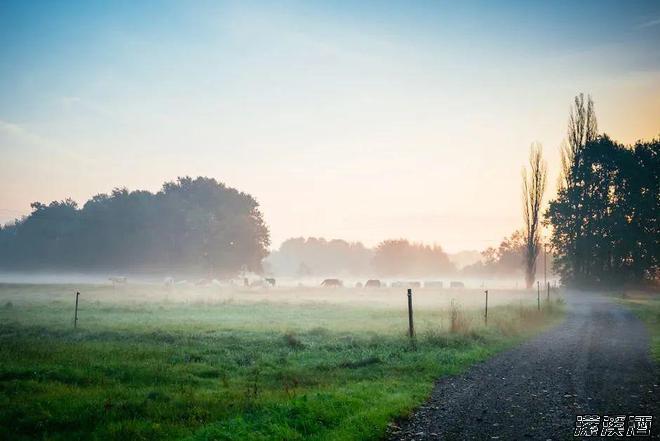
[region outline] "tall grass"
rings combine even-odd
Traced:
[[[621,294],[620,302],[629,308],[645,323],[650,335],[650,352],[656,364],[660,364],[660,293],[656,292],[638,291],[626,291]]]

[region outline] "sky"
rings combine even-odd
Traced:
[[[549,197],[553,196],[558,173],[558,149],[565,135],[571,99],[579,92],[593,95],[600,131],[626,144],[660,135],[660,1],[644,1],[361,2],[353,1],[260,2],[182,1],[97,1],[65,2],[0,0],[0,223],[30,213],[30,203],[72,198],[81,204],[91,196],[120,187],[157,191],[163,183],[179,176],[210,176],[253,195],[260,203],[275,249],[285,238],[303,236],[341,238],[373,245],[384,239],[402,237],[441,245],[449,251],[486,248],[521,226],[521,173],[532,142],[542,142],[549,165]]]

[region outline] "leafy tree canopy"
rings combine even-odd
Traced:
[[[626,147],[612,140],[605,134],[587,143],[571,157],[565,172],[566,178],[555,199],[551,201],[545,216],[553,229],[552,244],[555,255],[555,268],[562,277],[564,283],[576,286],[586,286],[635,284],[658,279],[660,248],[660,225],[658,221],[660,202],[660,139],[638,143],[631,147]]]
[[[159,192],[131,191],[124,188],[116,188],[109,194],[95,195],[80,208],[71,199],[49,203],[33,202],[31,214],[0,229],[0,268],[19,270],[107,270],[169,272],[191,272],[207,275],[221,275],[235,273],[244,268],[259,272],[269,244],[269,233],[261,215],[257,201],[251,196],[206,177],[181,177],[173,182],[166,182]]]

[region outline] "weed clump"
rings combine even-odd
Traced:
[[[170,400],[170,397],[162,391],[152,390],[147,394],[146,399],[149,401],[157,401],[166,402]],[[109,403],[109,400],[106,401]]]
[[[197,354],[190,354],[186,353],[183,358],[184,363],[200,363],[203,361],[203,357]]]
[[[467,318],[460,308],[452,300],[450,307],[450,333],[455,334],[467,334],[470,329],[470,325]]]
[[[344,361],[338,365],[343,368],[353,369],[367,366],[383,362],[378,356],[371,356],[366,358],[355,361]]]
[[[304,344],[294,333],[290,332],[288,332],[284,334],[284,339],[287,346],[295,350],[302,349],[306,346]]]

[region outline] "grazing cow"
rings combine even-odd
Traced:
[[[457,281],[451,281],[450,284],[450,288],[464,288],[465,286],[463,282]]]
[[[117,286],[118,285],[126,285],[127,283],[127,277],[123,276],[119,276],[121,277],[109,277],[108,281],[109,280],[112,282],[113,288]]]
[[[370,279],[364,284],[365,288],[379,288],[381,287],[381,283],[380,280],[374,279]]]
[[[342,287],[343,285],[342,281],[338,279],[325,279],[321,284],[321,286],[326,287]]]
[[[276,282],[274,278],[265,278],[263,279],[259,279],[255,280],[250,283],[250,287],[260,287],[264,288],[273,287],[275,286]]]
[[[395,281],[397,282],[392,282],[391,287],[394,288],[419,288],[421,287],[421,283],[417,281]]]

